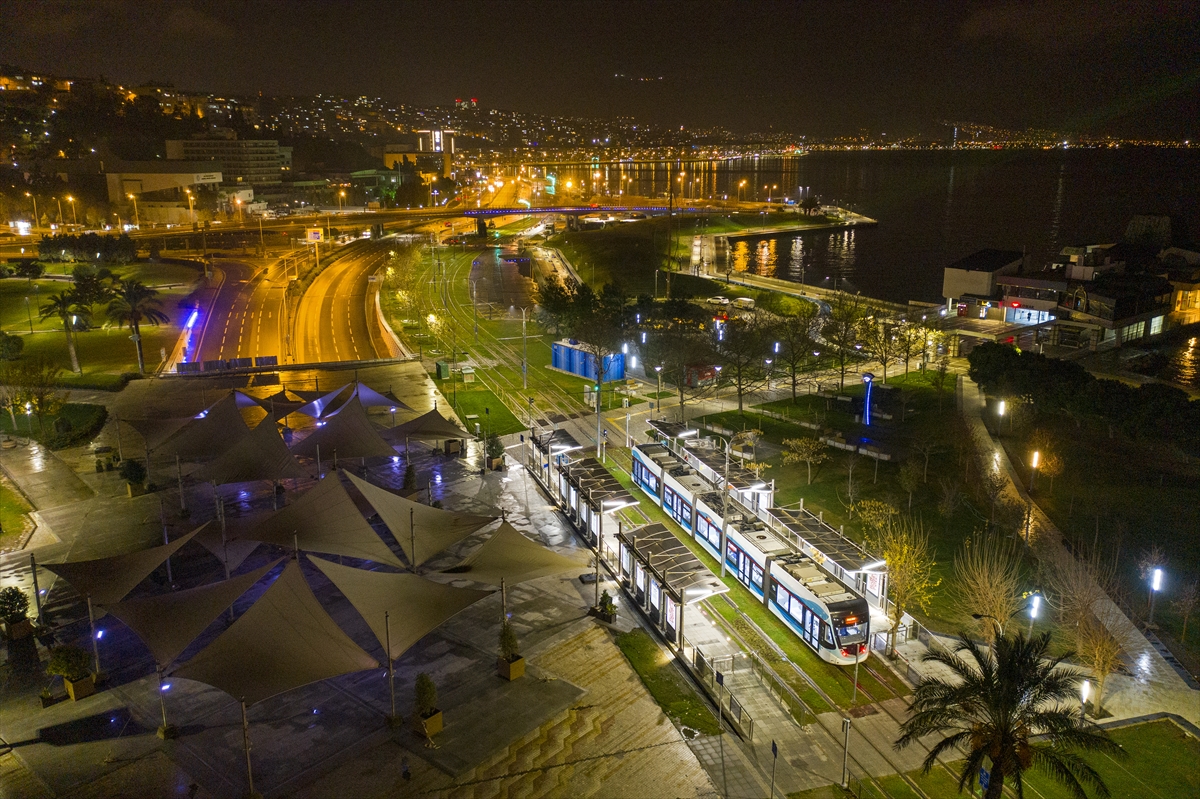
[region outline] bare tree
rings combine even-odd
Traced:
[[[806,464],[808,472],[808,485],[812,484],[812,469],[814,465],[819,465],[828,459],[827,446],[817,438],[803,437],[794,439],[787,439],[783,441],[782,462],[786,465],[795,465],[802,462]]]
[[[927,611],[935,590],[942,581],[932,572],[936,564],[923,523],[909,514],[896,518],[882,530],[868,538],[868,546],[886,561],[888,572],[888,593],[892,603],[889,613],[892,623],[889,646],[890,652],[895,650],[895,634],[906,612],[917,607]]]
[[[1185,643],[1189,619],[1200,602],[1200,581],[1194,579],[1189,583],[1185,583],[1179,590],[1176,597],[1172,602],[1172,608],[1182,619],[1183,624],[1180,639],[1181,644]]]
[[[988,502],[990,507],[989,514],[989,526],[993,528],[996,524],[996,505],[1006,489],[1008,484],[1007,477],[1000,472],[998,465],[981,464],[980,473],[980,478],[977,484],[980,492]]]
[[[798,374],[802,366],[810,361],[813,356],[815,342],[813,334],[820,307],[814,303],[804,301],[799,304],[795,313],[782,316],[773,331],[780,345],[779,351],[775,356],[776,360],[789,371],[793,400],[795,402],[797,395]]]
[[[766,380],[765,361],[768,356],[767,327],[761,319],[756,317],[752,319],[730,319],[723,327],[716,345],[716,355],[722,366],[721,379],[733,386],[737,395],[739,415],[744,412],[744,396],[754,391]]]
[[[943,408],[943,397],[948,379],[949,357],[943,356],[936,361],[934,369],[928,371],[930,381],[936,390],[938,402],[938,409],[940,414]]]
[[[1013,542],[996,534],[977,532],[966,540],[954,558],[954,581],[952,585],[952,598],[957,612],[963,618],[978,621],[983,639],[990,646],[1001,632],[1004,624],[1019,611],[1022,598],[1021,585],[1021,556]]]
[[[1049,488],[1050,492],[1053,492],[1054,479],[1063,473],[1065,466],[1063,458],[1057,452],[1051,451],[1041,457],[1039,469],[1050,481]]]
[[[1093,702],[1093,715],[1099,717],[1102,713],[1102,705],[1107,677],[1117,670],[1121,664],[1122,648],[1105,621],[1117,621],[1121,614],[1114,604],[1108,603],[1094,614],[1083,620],[1079,627],[1077,637],[1077,655],[1091,670],[1097,684]]]
[[[942,439],[924,430],[911,441],[911,448],[923,458],[922,483],[928,483],[928,468],[931,457],[943,451],[944,447]]]
[[[961,495],[958,482],[950,478],[944,478],[939,481],[940,493],[938,503],[938,510],[947,528],[961,501]]]
[[[922,471],[920,464],[915,461],[910,459],[905,462],[900,469],[899,480],[901,487],[907,492],[908,498],[908,511],[911,512],[912,508],[912,501],[914,492],[923,484]]]
[[[903,346],[900,335],[901,323],[893,318],[867,318],[862,325],[862,335],[865,348],[881,365],[883,382],[886,383],[888,368],[889,364],[900,360],[902,356]]]
[[[860,358],[863,344],[862,337],[866,308],[860,296],[838,291],[829,302],[830,311],[820,332],[827,344],[827,350],[835,360],[839,373],[839,391],[844,389],[846,375],[852,363]]]

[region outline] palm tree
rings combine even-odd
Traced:
[[[161,300],[157,299],[158,292],[133,279],[119,281],[114,290],[114,297],[108,305],[107,312],[109,319],[120,327],[128,326],[132,332],[132,337],[136,344],[139,372],[144,373],[145,369],[140,327],[144,321],[156,326],[170,320],[161,309]]]
[[[91,315],[91,308],[80,302],[78,296],[72,291],[67,290],[51,296],[39,309],[39,319],[43,320],[57,316],[62,322],[70,358],[72,371],[78,374],[82,373],[78,358],[74,336],[74,327],[78,319],[88,320]]]
[[[957,785],[960,793],[968,786],[973,790],[986,756],[993,761],[985,799],[1000,799],[1007,778],[1014,782],[1018,798],[1023,796],[1023,774],[1034,767],[1063,784],[1076,799],[1088,799],[1083,784],[1091,785],[1098,797],[1111,796],[1100,775],[1074,751],[1124,752],[1101,728],[1083,719],[1082,714],[1069,706],[1083,677],[1082,672],[1059,665],[1069,654],[1050,660],[1045,658],[1051,637],[1048,633],[1029,639],[1019,632],[1014,636],[1001,636],[990,651],[961,634],[954,651],[940,649],[928,652],[922,660],[940,663],[949,668],[958,679],[925,678],[916,685],[909,718],[900,726],[902,734],[895,744],[899,750],[927,735],[942,735],[923,762],[924,773],[931,771],[940,755],[962,747],[967,756]],[[965,650],[970,660],[960,656]]]

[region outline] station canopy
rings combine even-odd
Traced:
[[[105,610],[120,620],[137,634],[151,651],[157,664],[164,666],[173,662],[209,625],[267,573],[281,563],[281,559],[253,571],[219,582],[157,596],[128,600],[106,606]]]
[[[682,598],[683,604],[690,604],[716,594],[727,593],[729,589],[679,538],[661,523],[653,523],[639,528],[618,532],[618,539],[634,552],[638,561],[651,572],[657,575],[658,581]]]
[[[217,639],[171,673],[176,677],[193,680],[213,686],[249,705],[298,687],[344,674],[378,667],[379,663],[344,633],[323,609],[304,580],[299,563],[293,561],[255,603]]]
[[[466,514],[436,508],[399,496],[359,478],[347,471],[346,475],[388,527],[411,563],[418,566],[448,547],[494,521],[497,517]],[[415,543],[416,553],[411,551]]]
[[[581,444],[565,430],[558,429],[539,433],[532,436],[533,444],[535,448],[548,455],[557,455],[582,448]]]
[[[277,511],[244,536],[249,539],[291,549],[296,546],[305,551],[345,556],[404,568],[404,564],[366,521],[335,471],[319,482],[290,505]]]
[[[505,521],[487,542],[457,566],[444,571],[444,574],[461,575],[475,582],[499,586],[502,580],[511,585],[542,577],[582,568],[584,564],[555,552],[527,538]]]
[[[296,412],[318,419],[324,417],[332,408],[338,404],[337,400],[352,384],[348,383],[333,391],[317,396],[298,408]],[[312,392],[302,392],[296,391],[297,396],[307,397],[311,396]]]
[[[869,553],[816,516],[804,510],[781,508],[771,508],[766,511],[777,523],[798,539],[802,549],[809,550],[809,554],[815,555],[818,562],[828,559],[846,572],[853,573],[869,570],[886,571],[879,559]]]
[[[356,383],[354,395],[365,408],[384,408],[397,411],[412,412],[412,408],[390,395],[379,393],[363,383]]]
[[[430,440],[453,438],[475,438],[473,436],[442,416],[437,410],[432,410],[422,415],[398,425],[384,432],[384,437],[393,442],[399,443],[407,439]]]
[[[638,500],[627,490],[621,484],[609,470],[593,457],[587,456],[566,465],[563,469],[569,484],[576,488],[584,502],[593,510],[611,513],[623,508],[638,504]]]
[[[310,561],[322,571],[363,617],[383,648],[387,651],[390,640],[389,657],[394,661],[426,635],[472,604],[490,595],[491,591],[461,588],[434,582],[410,573],[390,573],[371,571],[339,565],[315,556]]]
[[[176,551],[193,538],[205,526],[201,526],[167,544],[125,554],[90,560],[52,564],[39,564],[71,584],[79,594],[91,598],[95,604],[110,605],[118,602]]]
[[[200,481],[222,484],[263,480],[297,479],[308,476],[289,451],[278,431],[274,420],[268,417],[214,460],[204,465],[196,475]]]
[[[237,398],[232,392],[227,395],[188,421],[173,434],[157,445],[149,448],[157,455],[177,456],[184,460],[205,460],[213,458],[230,448],[251,431],[238,408]]]
[[[388,457],[397,455],[389,443],[382,438],[378,429],[369,419],[363,407],[356,399],[352,398],[337,411],[318,422],[319,426],[291,448],[293,455],[316,458],[318,446],[323,459],[339,458]]]

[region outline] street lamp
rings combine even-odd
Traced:
[[[1150,593],[1150,601],[1149,616],[1147,626],[1152,628],[1155,603],[1155,594],[1161,590],[1163,581],[1163,569],[1159,567],[1155,567],[1151,572]]]
[[[343,200],[345,197],[345,191],[341,190],[339,193],[339,214],[341,214],[343,207]]]
[[[38,225],[38,216],[36,198],[31,192],[25,192],[25,196],[31,198],[33,206],[33,212],[34,216],[32,228],[36,229]]]
[[[72,211],[73,217],[73,224],[76,228],[78,226],[76,213],[74,204],[75,200],[73,196],[69,195],[66,198],[70,205]]]
[[[243,220],[242,207],[243,203],[240,197],[235,199],[235,204],[237,208],[239,220],[239,224],[242,224]]]
[[[1039,611],[1041,602],[1041,596],[1038,594],[1034,594],[1031,599],[1030,612],[1029,633],[1027,637],[1031,637],[1034,623]]]
[[[660,413],[660,419],[662,415],[661,410],[662,399],[661,401],[662,387],[662,379],[661,374],[663,367],[662,365],[656,365],[655,370],[657,375],[658,389],[656,399]]]
[[[997,404],[997,416],[998,416],[996,432],[999,435],[1002,422],[1006,409],[1006,401],[1000,400]]]
[[[194,195],[190,189],[186,189],[189,208],[189,217],[193,224],[195,223],[194,205]]]
[[[127,196],[133,203],[135,214],[135,227],[140,229],[140,220],[138,212],[137,205],[136,196],[130,192]]]
[[[865,396],[863,422],[865,426],[870,426],[871,422],[871,411],[870,404],[874,377],[873,373],[866,372],[862,374],[862,380],[865,385]]]
[[[1091,681],[1086,679],[1081,683],[1081,722],[1086,720],[1086,704],[1090,696],[1091,690]]]
[[[1040,461],[1040,452],[1035,450],[1032,455],[1030,483],[1029,488],[1030,492],[1034,491],[1035,482],[1037,469]]]

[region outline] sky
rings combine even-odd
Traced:
[[[10,0],[0,20],[0,63],[71,76],[102,76],[119,83],[169,82],[180,88],[230,93],[367,95],[420,105],[447,105],[457,98],[477,97],[485,107],[588,117],[630,116],[661,125],[700,127],[719,125],[739,132],[776,130],[815,136],[870,134],[942,136],[940,121],[964,121],[1015,129],[1031,127],[1167,138],[1200,138],[1200,2],[1177,0],[950,3],[725,2],[406,2],[224,1]]]

